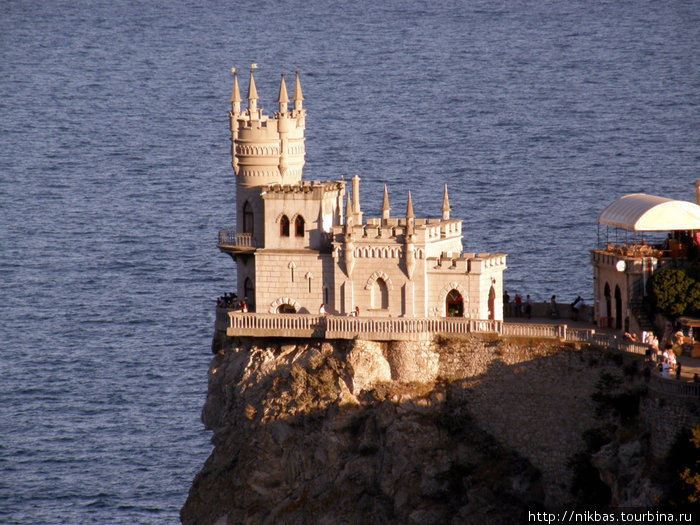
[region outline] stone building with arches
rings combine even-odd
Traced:
[[[462,248],[462,221],[451,218],[447,187],[444,187],[440,219],[419,219],[414,216],[410,191],[407,196],[405,213],[392,218],[388,192],[384,187],[381,217],[363,219],[358,175],[351,179],[352,194],[346,194],[346,180],[320,181],[303,180],[305,111],[298,71],[291,102],[282,74],[278,99],[279,110],[269,117],[259,108],[253,68],[251,68],[247,108],[243,108],[235,69],[229,116],[232,142],[232,164],[236,177],[236,230],[219,232],[218,248],[236,261],[238,296],[246,301],[249,310],[261,313],[318,313],[322,303],[327,314],[350,315],[359,310],[360,316],[407,317],[453,316],[502,320],[503,273],[506,268],[506,254],[463,253]]]

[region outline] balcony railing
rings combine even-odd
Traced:
[[[219,246],[222,246],[238,248],[253,248],[252,237],[252,233],[238,233],[232,229],[227,231],[219,231],[219,237],[218,242]]]
[[[644,355],[649,348],[647,344],[625,340],[610,334],[596,333],[595,329],[580,329],[570,328],[565,324],[508,323],[495,320],[432,317],[426,318],[387,318],[353,317],[328,315],[244,313],[231,310],[228,314],[227,335],[234,337],[286,337],[338,339],[352,339],[356,338],[382,341],[399,340],[428,340],[437,335],[457,337],[475,333],[489,333],[504,336],[555,340],[586,343],[599,347],[608,348]]]

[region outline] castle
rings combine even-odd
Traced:
[[[233,258],[237,265],[237,288],[239,297],[245,300],[248,311],[263,313],[302,313],[383,317],[464,317],[474,319],[503,319],[502,293],[506,254],[462,253],[462,221],[451,218],[447,189],[445,185],[440,219],[417,219],[414,215],[410,191],[404,215],[393,219],[385,185],[380,218],[363,218],[359,188],[360,178],[356,175],[351,179],[352,195],[345,198],[346,180],[322,181],[301,180],[305,159],[305,110],[298,71],[290,103],[283,74],[278,99],[279,108],[271,118],[259,108],[253,66],[251,70],[246,109],[242,109],[237,74],[234,70],[230,117],[232,165],[236,176],[236,231],[219,232],[219,249]]]

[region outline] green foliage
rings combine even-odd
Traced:
[[[668,455],[666,462],[670,476],[664,504],[676,507],[682,507],[688,505],[696,505],[700,500],[700,425],[692,429],[685,429],[679,433]]]
[[[675,269],[671,268],[660,270],[654,274],[647,284],[647,289],[652,307],[669,316],[675,317],[683,315],[697,315],[700,311],[700,268],[696,267],[682,269]]]

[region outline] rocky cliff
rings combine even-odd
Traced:
[[[184,524],[309,523],[512,523],[529,512],[569,504],[571,473],[566,461],[585,448],[582,433],[596,425],[595,405],[591,396],[607,363],[597,361],[598,353],[560,344],[524,341],[517,342],[476,338],[460,341],[438,340],[431,343],[380,343],[365,341],[283,341],[230,339],[212,360],[209,372],[209,391],[202,415],[205,426],[213,431],[214,451],[194,481],[180,518]]]

